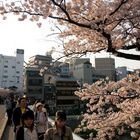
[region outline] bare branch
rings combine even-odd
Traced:
[[[117,12],[123,5],[124,4],[130,0],[122,0],[121,2],[115,10],[109,14],[111,16]]]

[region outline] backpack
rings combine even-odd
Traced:
[[[37,118],[38,112],[35,112],[35,116],[34,114],[35,118],[35,121],[37,121]],[[46,119],[48,119],[47,114],[46,112],[43,112]]]

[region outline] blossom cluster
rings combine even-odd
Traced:
[[[140,115],[139,117],[140,111],[140,78],[136,75],[128,75],[127,77],[117,82],[109,81],[109,83],[108,83],[104,81],[98,81],[91,85],[84,85],[87,87],[81,91],[76,91],[75,94],[81,98],[79,99],[86,101],[87,103],[87,111],[88,112],[83,115],[83,120],[81,121],[81,125],[74,132],[78,133],[84,130],[89,131],[91,132],[89,136],[90,139],[103,140],[110,139],[120,139],[120,140],[124,138],[130,139],[134,138],[136,139],[140,139]],[[97,133],[93,135],[91,131],[96,131]]]

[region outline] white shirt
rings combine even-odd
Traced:
[[[43,111],[42,112],[37,112],[37,121],[38,123],[36,124],[37,131],[38,133],[44,133],[46,130],[48,126],[47,125],[48,124],[47,116],[46,117]],[[47,114],[46,114],[47,115]]]
[[[24,128],[24,140],[38,140],[38,138],[37,133],[35,128],[34,127],[33,131],[28,130],[30,129]]]

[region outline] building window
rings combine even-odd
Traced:
[[[17,74],[21,72],[17,71],[16,71]]]
[[[5,63],[8,63],[8,60],[6,60]]]
[[[17,63],[18,64],[20,64],[19,60]]]
[[[28,75],[31,77],[37,76],[35,77],[42,77],[39,75],[39,71],[28,71]]]
[[[17,76],[16,75],[16,80],[18,84],[19,82],[19,78],[21,77]]]
[[[8,68],[8,66],[6,65],[4,65],[4,68]]]
[[[7,73],[9,71],[5,70],[4,69],[4,73]]]
[[[8,78],[8,76],[7,75],[3,75],[3,78]]]
[[[12,66],[13,70],[15,67],[16,66]]]
[[[29,85],[32,86],[41,86],[42,84],[42,80],[40,79],[30,79],[29,81]]]

